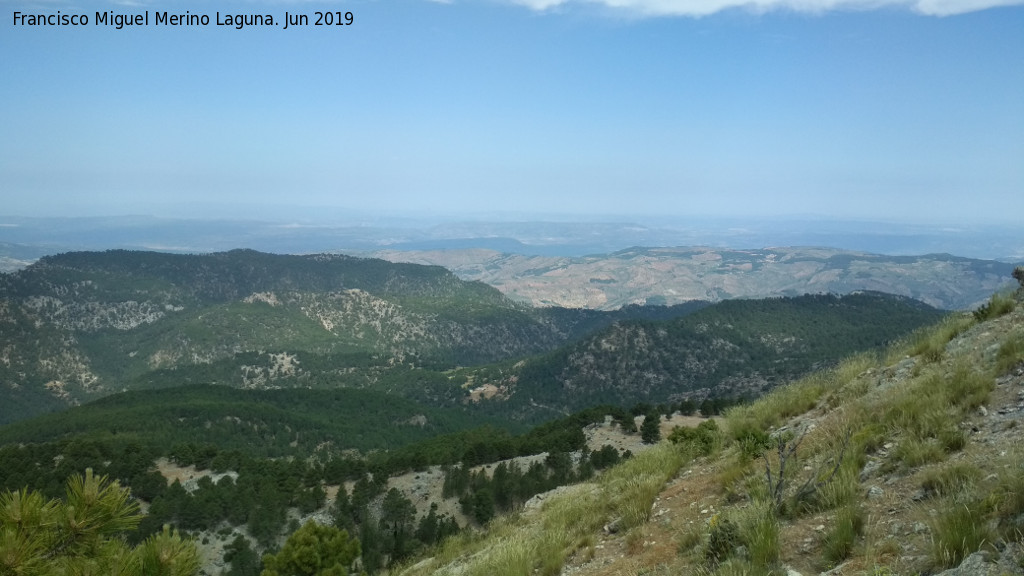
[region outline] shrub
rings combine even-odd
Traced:
[[[629,530],[626,534],[625,539],[626,549],[628,555],[635,555],[640,553],[643,549],[644,535],[641,527],[637,526]]]
[[[864,511],[856,504],[849,504],[839,510],[835,524],[825,537],[823,544],[823,556],[826,561],[833,565],[840,563],[850,555],[858,538],[863,534],[864,524]]]
[[[733,555],[734,551],[741,545],[739,526],[732,520],[717,513],[709,520],[709,534],[704,555],[707,561],[715,564],[723,562]]]
[[[856,466],[852,465],[853,459],[849,464],[846,462],[842,463],[836,475],[828,482],[823,483],[811,496],[812,498],[803,506],[816,511],[825,511],[850,505],[858,499],[861,489],[858,480],[858,471]]]
[[[1020,540],[1024,535],[1024,469],[1019,465],[1019,459],[1011,457],[1011,461],[1018,462],[1009,472],[1004,472],[1000,477],[997,484],[986,499],[988,505],[994,512],[1000,531],[1005,539],[1015,539]]]
[[[1010,295],[1002,295],[997,293],[992,295],[989,301],[973,311],[973,316],[976,321],[984,321],[996,318],[1012,312],[1015,306],[1015,299]]]
[[[721,443],[721,431],[714,419],[702,422],[695,428],[675,426],[669,436],[669,440],[674,444],[679,445],[685,450],[692,450],[694,454],[706,456],[711,454],[717,450]]]
[[[701,530],[692,527],[683,531],[676,536],[677,554],[687,554],[701,545],[704,541],[704,536]]]
[[[958,463],[927,472],[922,479],[921,486],[926,495],[939,497],[954,496],[966,491],[973,486],[980,479],[981,473],[976,466]]]
[[[950,403],[959,406],[966,411],[977,409],[987,401],[991,392],[994,387],[994,383],[991,377],[973,370],[967,364],[958,364],[955,368],[952,375],[944,382],[945,394]]]
[[[740,452],[746,459],[753,459],[761,456],[767,450],[772,447],[773,443],[771,438],[768,433],[757,429],[751,429],[745,434],[737,439]]]
[[[1017,334],[1002,343],[996,355],[996,371],[1001,374],[1008,372],[1024,361],[1024,334]]]
[[[756,506],[746,509],[746,517],[741,525],[742,536],[748,547],[749,558],[755,566],[773,567],[779,563],[780,555],[780,526],[771,506],[763,506]]]
[[[756,477],[760,482],[754,483],[753,487],[761,492],[758,496],[767,497],[767,493],[763,485],[763,474],[753,474],[753,468],[754,460],[737,450],[726,462],[718,474],[717,480],[724,492],[724,499],[728,502],[737,502],[753,496],[750,486],[746,485],[750,478]]]
[[[883,447],[887,437],[884,427],[879,423],[875,422],[867,423],[854,434],[853,439],[853,444],[857,447],[860,454],[873,454]]]
[[[932,522],[932,553],[935,564],[942,567],[951,567],[959,565],[965,557],[980,549],[984,545],[993,543],[996,535],[990,528],[980,506],[973,506],[957,503],[942,511]]]
[[[779,540],[779,523],[769,502],[758,502],[749,507],[725,515],[717,514],[711,518],[708,525],[709,532],[704,554],[706,561],[713,565],[724,565],[736,560],[769,570],[775,567],[779,562],[780,555]]]
[[[913,468],[927,464],[944,461],[947,455],[937,440],[931,439],[922,439],[917,437],[909,436],[902,439],[892,453],[893,460],[904,465],[908,468]]]

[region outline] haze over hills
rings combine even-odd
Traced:
[[[823,248],[773,248],[753,250],[726,249],[707,247],[685,247],[677,248],[632,248],[609,254],[573,257],[530,256],[485,250],[378,251],[371,254],[392,261],[442,265],[465,279],[481,281],[494,286],[513,299],[539,305],[612,309],[631,304],[672,304],[694,300],[717,301],[738,298],[758,298],[816,293],[848,293],[859,290],[870,290],[912,297],[944,310],[975,308],[995,291],[1011,286],[1012,264],[937,254],[918,256],[892,256]]]
[[[595,219],[589,221],[463,220],[376,216],[327,211],[315,217],[300,210],[283,210],[277,219],[237,219],[206,220],[145,217],[43,218],[3,217],[0,221],[0,271],[21,269],[42,256],[74,250],[139,249],[178,253],[206,253],[243,247],[281,254],[340,253],[443,266],[467,280],[478,280],[496,287],[514,300],[540,306],[581,307],[608,310],[631,304],[679,302],[873,290],[912,297],[943,309],[970,309],[1012,282],[1007,279],[1014,262],[1024,261],[1024,241],[1018,228],[994,225],[953,227],[934,225],[813,219],[650,218],[642,224]]]
[[[1024,240],[1018,226],[994,224],[932,224],[803,217],[774,218],[654,217],[643,218],[517,215],[441,216],[390,216],[333,209],[303,210],[282,206],[279,210],[248,213],[234,205],[216,218],[124,216],[57,218],[34,218],[0,215],[0,265],[9,270],[21,267],[43,255],[84,250],[128,249],[200,253],[246,248],[275,253],[363,252],[386,249],[405,251],[487,249],[509,254],[574,257],[615,252],[634,247],[709,246],[719,248],[750,249],[779,246],[814,246],[890,255],[942,253],[981,259],[1024,260]],[[189,214],[206,214],[205,210],[196,209]]]
[[[1024,576],[1024,288],[1010,295],[1011,277],[1024,281],[1024,109],[1024,0],[522,0],[393,2],[10,0],[0,35],[0,221],[0,576],[312,576],[583,576],[695,574],[702,576]]]

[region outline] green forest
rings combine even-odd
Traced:
[[[51,255],[18,272],[0,275],[0,349],[4,354],[0,375],[0,424],[63,408],[121,391],[195,384],[221,384],[243,388],[368,387],[448,404],[459,401],[457,391],[438,389],[439,373],[458,367],[506,361],[552,350],[623,319],[663,320],[686,315],[707,305],[701,301],[675,306],[632,306],[611,312],[580,309],[536,308],[516,303],[482,282],[464,282],[440,267],[401,264],[339,255],[276,255],[244,250],[202,256],[114,250]]]
[[[658,442],[660,420],[675,413],[711,415],[853,353],[877,349],[941,318],[944,313],[909,299],[874,293],[824,295],[674,306],[631,306],[614,312],[526,307],[479,283],[465,283],[443,269],[331,255],[280,256],[244,251],[198,256],[112,251],[51,256],[18,273],[0,276],[0,350],[6,351],[0,375],[0,492],[29,495],[48,509],[66,505],[68,479],[97,476],[122,488],[147,511],[119,529],[120,559],[139,558],[159,543],[187,555],[185,536],[226,539],[227,575],[281,574],[315,554],[340,574],[358,569],[373,574],[472,525],[482,525],[554,487],[586,480],[632,455],[609,445],[590,450],[583,430],[606,422],[646,444]],[[444,514],[436,504],[420,513],[408,495],[387,486],[389,477],[439,470],[444,474],[443,498],[457,502],[458,514]],[[157,464],[191,470],[197,477],[169,482]],[[511,458],[533,456],[529,464],[512,463]],[[298,521],[316,515],[327,524]]]

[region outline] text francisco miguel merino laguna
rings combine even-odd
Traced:
[[[195,14],[188,11],[184,13],[170,13],[166,11],[153,11],[153,26],[209,26],[211,22],[218,26],[228,26],[240,29],[250,26],[279,26],[283,29],[287,29],[291,26],[337,26],[352,25],[354,18],[352,12],[339,12],[319,11],[308,14],[303,13],[291,14],[286,11],[283,20],[276,20],[271,14],[223,14],[216,12],[212,20],[208,14]],[[43,27],[86,26],[90,24],[89,14],[68,14],[60,12],[45,14],[34,14],[15,11],[13,17],[13,26],[39,26]],[[149,26],[151,22],[149,10],[141,13],[117,13],[113,11],[97,12],[91,22],[97,26],[107,26],[121,29],[130,26]]]

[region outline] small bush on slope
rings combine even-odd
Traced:
[[[998,374],[1005,374],[1023,362],[1024,362],[1024,334],[1017,334],[1003,342],[998,350],[996,357],[996,370]]]
[[[997,294],[992,295],[989,301],[973,311],[974,318],[978,321],[984,321],[999,317],[1009,313],[1014,310],[1016,302],[1013,296],[1008,294]]]

